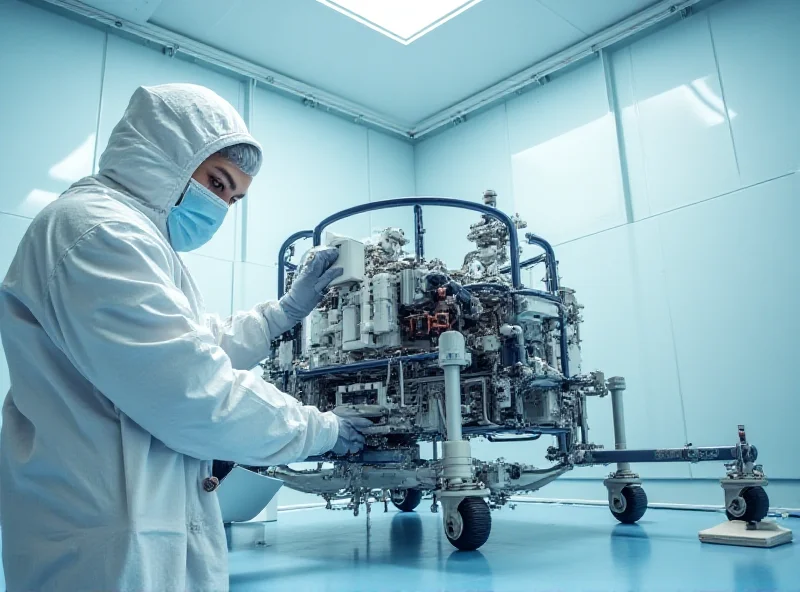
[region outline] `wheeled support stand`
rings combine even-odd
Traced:
[[[725,509],[729,520],[737,520],[749,523],[757,523],[767,516],[769,508],[769,499],[764,489],[768,482],[760,465],[754,465],[758,450],[747,442],[744,426],[738,425],[739,443],[734,447],[720,447],[695,448],[690,444],[682,448],[650,450],[628,450],[626,441],[624,411],[622,395],[625,389],[624,378],[614,377],[607,380],[607,389],[611,393],[615,447],[615,451],[587,450],[582,453],[578,464],[588,464],[616,462],[618,469],[603,482],[608,490],[610,511],[622,523],[635,523],[645,514],[648,501],[639,476],[631,470],[630,462],[692,462],[730,460],[726,465],[727,476],[720,481],[725,493]]]
[[[443,443],[442,473],[440,485],[434,496],[442,502],[444,531],[451,543],[460,550],[475,550],[485,543],[491,531],[491,517],[489,507],[483,499],[489,496],[489,490],[475,478],[469,441],[462,439],[462,403],[460,374],[461,368],[469,364],[463,335],[455,330],[441,333],[439,340],[439,365],[443,368],[445,377],[445,406],[447,438]]]
[[[720,481],[725,494],[725,510],[729,521],[698,533],[702,542],[743,546],[772,547],[790,542],[793,537],[792,531],[782,527],[772,521],[765,521],[769,511],[769,498],[764,488],[768,483],[761,466],[754,464],[757,457],[756,448],[747,442],[744,425],[738,425],[739,443],[736,448],[734,461],[726,464],[727,476]]]
[[[646,512],[648,502],[646,493],[641,486],[641,480],[638,474],[632,472],[630,462],[617,462],[617,471],[613,473],[603,482],[608,491],[609,507],[612,513],[620,522],[630,524],[637,522]],[[615,440],[615,450],[619,451],[627,449],[624,412],[623,393],[626,388],[625,380],[621,377],[612,377],[607,382],[607,387],[611,395],[614,434]]]
[[[738,425],[739,442],[737,446],[736,459],[732,462],[726,464],[727,476],[720,481],[725,494],[725,504],[726,514],[729,520],[738,520],[749,523],[759,522],[767,515],[769,508],[769,499],[764,488],[769,484],[760,465],[755,465],[757,454],[756,448],[747,442],[745,429],[744,425]]]

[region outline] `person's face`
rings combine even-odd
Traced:
[[[206,159],[195,171],[192,178],[210,190],[226,203],[231,205],[244,197],[252,181],[252,177],[246,174],[228,160],[218,154],[214,154]]]

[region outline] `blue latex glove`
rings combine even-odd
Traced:
[[[338,429],[339,429],[337,441],[331,451],[338,456],[345,456],[349,454],[354,454],[363,449],[365,442],[365,438],[362,431],[373,424],[369,419],[358,417],[344,417],[336,415],[339,424]]]
[[[317,250],[310,253],[298,276],[293,282],[289,293],[282,297],[280,301],[280,306],[289,319],[294,323],[301,321],[321,302],[328,286],[335,278],[340,276],[343,272],[342,267],[332,268],[339,255],[338,249],[330,247]]]

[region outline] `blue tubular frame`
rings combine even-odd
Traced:
[[[419,205],[415,205],[414,210],[415,226],[414,230],[415,242],[415,254],[418,262],[424,258],[424,230],[422,212],[422,207]]]
[[[414,247],[417,260],[424,259],[424,229],[422,215],[422,206],[439,206],[470,210],[495,218],[506,226],[509,234],[510,264],[500,272],[510,272],[514,290],[510,290],[512,295],[532,296],[553,302],[558,306],[560,326],[560,349],[562,372],[568,379],[571,375],[569,367],[568,350],[568,338],[563,303],[558,293],[559,283],[555,254],[551,245],[545,240],[531,233],[526,234],[526,239],[529,244],[539,246],[544,252],[544,260],[547,266],[547,291],[524,288],[521,281],[521,270],[523,266],[539,260],[541,256],[521,262],[518,232],[515,223],[507,214],[493,207],[473,202],[451,198],[426,196],[390,199],[360,205],[333,214],[322,221],[312,230],[300,231],[290,236],[283,244],[279,252],[278,267],[278,288],[279,296],[283,295],[285,288],[285,273],[294,267],[285,262],[285,253],[292,244],[303,238],[312,238],[314,247],[320,245],[323,231],[332,224],[355,215],[388,208],[413,206],[414,214]],[[307,378],[344,371],[339,366],[320,368],[297,374]],[[476,288],[501,287],[508,290],[504,285],[484,284],[472,284]],[[386,364],[387,360],[381,360],[379,365]],[[366,369],[358,364],[353,364],[361,369]],[[472,286],[466,285],[467,290]]]
[[[317,225],[314,230],[313,241],[314,246],[319,246],[321,242],[321,236],[324,229],[337,221],[356,215],[372,211],[397,207],[415,206],[415,221],[421,223],[421,206],[435,206],[450,207],[475,211],[492,217],[505,224],[509,233],[511,263],[512,285],[516,288],[521,288],[519,261],[519,240],[516,226],[511,218],[503,212],[497,209],[486,205],[458,199],[426,196],[401,198],[373,202],[343,210],[330,216]],[[415,224],[415,249],[419,257],[421,244],[420,227]]]
[[[304,379],[335,374],[345,374],[356,373],[365,370],[386,367],[395,363],[399,363],[420,362],[438,359],[438,353],[422,353],[395,357],[369,360],[347,364],[320,367],[308,370],[297,370],[297,377]]]
[[[285,274],[287,270],[292,270],[297,267],[292,264],[287,264],[285,260],[285,252],[296,242],[304,238],[313,238],[313,231],[309,230],[297,231],[284,241],[280,248],[278,256],[278,297],[283,296],[285,289]]]
[[[526,239],[528,244],[537,245],[545,252],[546,258],[545,257],[548,273],[548,278],[547,287],[549,292],[553,294],[557,294],[559,289],[559,281],[557,267],[557,263],[554,251],[552,247],[546,240],[532,233],[526,233]],[[512,259],[512,265],[514,263]]]

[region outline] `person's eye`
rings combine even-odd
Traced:
[[[210,177],[210,180],[211,188],[216,191],[222,191],[224,190],[224,186],[218,179],[214,177]]]

